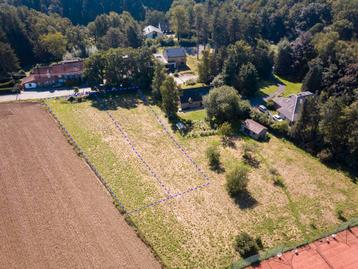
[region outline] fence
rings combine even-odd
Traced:
[[[253,264],[256,264],[273,257],[280,253],[284,253],[304,246],[318,240],[328,237],[333,234],[335,234],[348,229],[349,228],[358,226],[358,217],[350,220],[341,224],[335,229],[324,233],[310,240],[306,240],[294,245],[284,245],[270,249],[266,251],[261,252],[257,255],[252,256],[248,258],[241,260],[235,263],[230,267],[233,269],[239,269],[244,268]]]
[[[101,175],[96,168],[91,162],[88,157],[66,128],[58,118],[56,115],[48,105],[44,101],[43,103],[49,112],[58,124],[63,131],[67,137],[71,145],[73,145],[78,153],[85,161],[101,182],[110,194],[112,197],[117,206],[119,206],[121,213],[126,213],[127,211],[125,207]]]

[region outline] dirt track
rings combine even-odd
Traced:
[[[39,104],[31,103],[21,104],[0,104],[0,268],[161,268],[147,248],[128,225],[112,204],[111,199],[93,173],[81,159],[77,157],[49,114]]]

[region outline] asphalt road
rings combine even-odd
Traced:
[[[35,91],[35,90],[31,91],[27,90],[18,94],[4,95],[0,95],[0,103],[2,102],[6,102],[20,100],[26,100],[43,99],[48,98],[59,97],[68,96],[74,94],[74,90],[72,89],[52,89],[50,90],[39,90]],[[91,88],[81,88],[79,92],[81,92],[79,93],[91,91]]]

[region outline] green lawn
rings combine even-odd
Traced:
[[[180,118],[181,118],[185,120],[198,121],[205,120],[206,116],[206,110],[204,109],[199,109],[201,110],[197,110],[186,112],[181,112],[178,114]]]
[[[301,92],[302,83],[293,82],[286,80],[282,78],[277,75],[274,75],[274,79],[271,81],[262,81],[259,86],[260,88],[259,90],[262,94],[269,95],[275,92],[278,88],[278,84],[280,84],[285,85],[285,90],[282,96],[287,97],[290,95],[295,94]]]
[[[302,84],[302,83],[295,82],[291,82],[277,76],[276,77],[284,86],[285,84],[285,90],[283,96],[287,97],[287,96],[301,92]]]
[[[260,236],[266,249],[283,245],[290,246],[319,235],[338,226],[337,210],[342,210],[347,219],[358,216],[358,188],[350,179],[340,172],[325,166],[316,159],[287,141],[273,137],[267,143],[259,143],[248,138],[236,138],[232,147],[221,146],[221,138],[216,135],[204,137],[184,137],[172,132],[181,145],[210,178],[210,185],[206,187],[144,210],[130,217],[140,233],[158,255],[167,268],[227,268],[233,261],[241,259],[233,247],[234,237],[241,232],[246,232],[255,237]],[[116,194],[128,209],[134,209],[165,197],[162,188],[132,151],[131,148],[105,112],[97,108],[96,103],[90,100],[72,104],[66,101],[53,99],[46,101],[61,121],[73,136]],[[183,192],[206,181],[169,138],[148,107],[134,96],[119,95],[102,99],[111,106],[111,115],[119,121],[137,149],[172,193]],[[229,171],[236,164],[242,162],[243,147],[247,143],[253,144],[255,149],[254,155],[261,164],[256,168],[250,168],[248,190],[250,198],[236,201],[228,196],[225,186],[225,173],[216,173],[209,168],[205,152],[211,144],[219,145],[222,165],[225,171]],[[285,189],[275,186],[270,173],[273,168],[277,170],[285,184]],[[205,115],[205,109],[186,113],[184,117],[199,122]],[[152,106],[166,127],[170,130],[170,124],[158,107]]]

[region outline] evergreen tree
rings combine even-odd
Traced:
[[[320,91],[321,87],[322,73],[322,68],[319,64],[313,63],[312,63],[310,67],[309,71],[306,75],[303,81],[302,90],[303,91],[310,91],[315,93]]]
[[[179,100],[178,91],[175,82],[173,78],[173,77],[168,76],[162,84],[160,88],[160,92],[162,97],[162,108],[163,110],[169,118],[175,117],[178,110],[178,98]]]
[[[320,119],[320,112],[319,105],[316,98],[309,98],[304,102],[302,111],[301,111],[299,119],[295,122],[290,131],[290,135],[293,139],[295,141],[301,146],[307,150],[312,153],[316,153],[322,145],[322,138],[319,132],[319,128],[318,127]]]
[[[161,99],[161,95],[160,88],[164,81],[166,80],[167,76],[165,68],[161,63],[157,62],[156,62],[154,70],[154,74],[152,82],[152,91],[155,98],[160,101]]]
[[[0,43],[0,79],[5,79],[10,77],[9,73],[17,71],[19,69],[19,65],[18,60],[13,50],[8,44],[1,42]]]
[[[292,57],[292,49],[288,40],[286,39],[285,39],[278,44],[278,51],[277,55],[275,59],[275,71],[276,73],[285,77],[292,75],[293,58]]]
[[[203,51],[201,60],[198,67],[199,79],[200,82],[207,84],[211,81],[211,77],[210,62],[210,52],[206,50],[204,51]]]
[[[255,67],[252,63],[248,63],[241,66],[240,70],[236,78],[236,82],[235,85],[241,95],[246,96],[244,97],[252,96],[257,92],[258,88],[258,75]]]
[[[182,36],[182,35],[190,33],[189,32],[189,18],[185,8],[183,6],[179,5],[172,8],[171,7],[170,14],[170,22],[171,28],[175,33],[178,39],[179,40]]]

